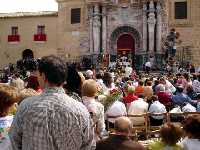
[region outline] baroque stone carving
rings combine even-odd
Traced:
[[[93,28],[100,28],[102,25],[103,30],[101,30],[102,42],[102,48],[107,50],[113,53],[117,51],[117,39],[120,34],[127,33],[132,35],[135,39],[135,50],[137,54],[147,54],[149,49],[151,52],[155,52],[155,47],[161,47],[157,45],[163,42],[154,42],[154,40],[162,40],[164,34],[168,28],[166,23],[167,14],[165,10],[165,0],[159,0],[160,5],[154,6],[154,1],[152,0],[148,4],[147,1],[137,0],[132,0],[126,1],[127,7],[122,7],[126,5],[121,5],[124,1],[123,2],[119,0],[118,1],[114,0],[109,0],[111,1],[101,2],[103,7],[106,7],[106,13],[102,14],[102,20],[99,15],[93,16]],[[161,37],[155,38],[155,30],[160,30]],[[160,17],[158,20],[160,25],[155,28],[156,22],[156,18],[159,13]],[[106,15],[106,22],[103,23],[103,16]],[[97,39],[97,33],[93,33],[93,37]],[[148,43],[146,38],[150,38]],[[146,44],[142,42],[146,39]],[[94,7],[97,3],[93,3]],[[148,49],[147,48],[147,44],[149,44]],[[106,40],[102,39],[106,37]],[[162,54],[162,51],[158,52]],[[158,37],[158,32],[156,36]],[[153,45],[156,43],[156,46]],[[158,49],[161,50],[161,48]],[[103,12],[98,12],[101,13]],[[148,26],[148,31],[147,29]]]

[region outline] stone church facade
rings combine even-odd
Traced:
[[[98,55],[105,56],[109,55],[111,61],[115,61],[120,56],[127,56],[133,63],[137,67],[141,67],[143,63],[147,60],[149,56],[154,56],[156,64],[160,64],[164,53],[162,47],[162,39],[164,39],[168,33],[168,18],[166,5],[166,1],[162,0],[151,1],[147,0],[109,0],[105,1],[97,0],[88,0],[84,2],[77,2],[58,0],[61,8],[61,13],[65,14],[64,11],[71,8],[76,4],[76,9],[80,3],[80,8],[84,9],[85,12],[81,18],[84,19],[82,27],[85,26],[84,32],[77,32],[82,35],[82,40],[80,40],[80,46],[81,50],[86,49],[84,54],[90,56],[94,64],[98,63]],[[64,18],[58,15],[58,19]],[[59,29],[63,29],[63,27],[59,27]]]
[[[133,63],[136,68],[141,68],[143,63],[153,56],[153,59],[160,68],[162,63],[165,52],[164,42],[171,28],[175,28],[180,34],[180,42],[177,46],[177,57],[180,61],[189,60],[193,62],[196,66],[200,64],[199,58],[200,46],[200,1],[198,0],[57,0],[58,4],[58,12],[53,12],[50,14],[45,13],[32,15],[28,14],[19,15],[1,14],[0,17],[0,29],[1,33],[0,38],[0,50],[1,56],[5,55],[10,57],[1,59],[1,65],[11,62],[14,62],[20,58],[24,49],[31,49],[36,57],[41,57],[48,54],[54,54],[62,56],[68,61],[81,61],[83,57],[90,58],[94,64],[99,63],[99,58],[107,59],[109,55],[110,61],[114,61],[120,56],[127,56]],[[20,28],[20,33],[21,40],[14,45],[6,40],[12,25]],[[30,38],[36,31],[33,30],[39,25],[45,26],[45,35],[48,37],[43,41],[38,43],[34,38]],[[181,18],[179,11],[186,11],[186,15]]]
[[[114,0],[112,1],[102,1],[100,2],[88,1],[89,19],[90,47],[90,53],[95,54],[101,52],[105,54],[108,54],[115,59],[118,55],[121,56],[126,55],[132,60],[133,64],[137,67],[141,66],[150,56],[155,58],[155,63],[160,64],[162,60],[161,59],[164,53],[162,47],[162,39],[164,39],[168,33],[168,27],[166,7],[166,1],[161,0],[153,1],[154,0],[149,1],[145,0],[141,1],[137,0]]]

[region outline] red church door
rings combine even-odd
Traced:
[[[128,58],[128,60],[131,60],[132,62],[132,64],[134,64],[134,60],[135,48],[135,41],[133,37],[129,34],[124,34],[120,36],[117,41],[117,54],[119,57],[123,57],[124,56]]]

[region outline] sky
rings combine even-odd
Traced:
[[[46,11],[56,11],[58,10],[58,6],[56,0],[0,0],[0,13],[4,13],[17,12],[29,12]]]

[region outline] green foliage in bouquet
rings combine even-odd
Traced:
[[[104,95],[103,88],[99,85],[97,85],[97,95],[99,96],[100,95]]]
[[[110,106],[116,101],[121,99],[123,95],[123,93],[118,89],[112,89],[114,90],[110,90],[108,95],[106,95],[106,98],[101,102],[104,106],[105,111],[107,111],[107,110],[109,107]]]

